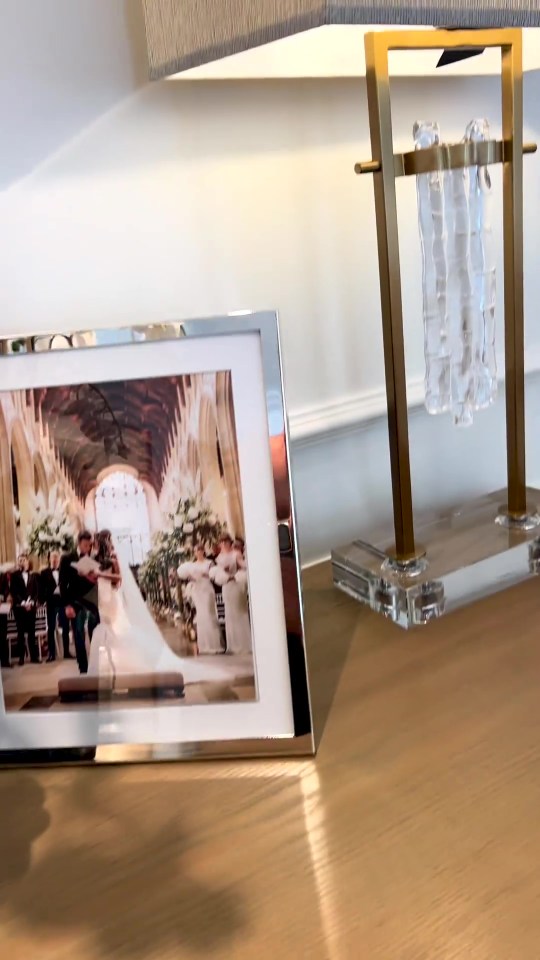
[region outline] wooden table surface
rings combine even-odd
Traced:
[[[311,960],[538,960],[540,956],[540,588],[536,580],[437,622],[423,631],[406,634],[332,590],[327,566],[306,575],[306,599],[314,704],[320,740],[318,759],[9,772],[0,773],[0,957],[12,960],[141,960],[307,958]]]

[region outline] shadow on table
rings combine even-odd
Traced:
[[[242,899],[232,885],[203,885],[182,862],[191,840],[183,833],[181,825],[185,808],[185,792],[180,784],[146,782],[136,787],[122,786],[122,771],[114,768],[104,771],[78,769],[69,773],[64,795],[53,799],[55,815],[49,835],[33,866],[29,866],[32,843],[50,822],[43,808],[44,793],[37,778],[5,771],[0,797],[3,813],[0,882],[3,903],[37,935],[70,932],[95,941],[106,956],[141,958],[160,956],[160,946],[188,944],[194,952],[205,956],[229,942],[244,926]],[[65,813],[65,821],[58,817],[59,806]]]
[[[310,915],[310,934],[318,944],[325,940],[322,918],[328,875],[324,819],[316,769],[312,763],[239,763],[234,771],[229,764],[205,764],[35,772],[36,780],[50,783],[47,793],[52,825],[30,861],[31,842],[38,828],[18,832],[27,843],[15,844],[7,860],[15,870],[1,872],[3,905],[32,938],[54,946],[54,938],[73,937],[72,949],[77,952],[77,941],[99,956],[142,960],[162,956],[236,956],[248,956],[251,941],[275,937],[275,918],[295,944],[283,942],[284,955],[294,955],[298,917]],[[29,824],[41,808],[42,791],[31,779],[20,797],[18,821]],[[324,946],[310,955],[319,960],[330,954]],[[286,841],[276,836],[277,816]],[[292,865],[289,856],[291,842],[296,850]]]
[[[30,774],[23,772],[2,772],[0,776],[0,905],[9,897],[13,884],[25,876],[30,868],[33,842],[48,829],[50,819],[45,807],[45,792],[37,780]]]
[[[234,944],[248,937],[271,888],[275,890],[274,907],[285,917],[288,910],[310,913],[323,894],[317,891],[319,874],[308,839],[315,837],[319,860],[323,846],[320,821],[323,810],[318,795],[316,764],[309,763],[301,777],[286,763],[260,762],[261,779],[251,775],[240,761],[237,776],[220,776],[221,764],[200,766],[196,778],[173,768],[156,768],[155,776],[132,769],[107,768],[36,772],[3,771],[0,776],[0,808],[3,814],[0,835],[0,901],[36,938],[69,935],[93,942],[101,955],[137,960],[163,955],[170,947],[206,957],[218,950],[234,955]],[[307,640],[317,740],[321,738],[358,620],[359,607],[333,589],[327,568],[305,575]],[[286,810],[286,834],[299,845],[294,869],[284,873],[281,849],[272,826],[278,790],[280,810]],[[40,837],[39,848],[32,858],[33,845]],[[276,785],[277,773],[287,779]],[[47,797],[43,785],[51,785]]]
[[[361,605],[343,594],[333,586],[330,563],[306,569],[303,574],[303,593],[310,690],[317,748],[322,740],[323,734],[359,619],[367,613]]]

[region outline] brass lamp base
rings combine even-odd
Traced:
[[[410,569],[397,569],[391,561],[392,532],[388,530],[377,533],[368,541],[357,540],[332,552],[333,580],[338,588],[406,629],[426,623],[466,604],[514,585],[540,573],[540,517],[532,512],[526,525],[509,527],[500,523],[500,507],[505,498],[505,491],[498,491],[445,514],[434,514],[419,517],[417,531],[426,551],[424,561]],[[527,489],[527,502],[540,505],[540,490]]]

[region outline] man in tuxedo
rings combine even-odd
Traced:
[[[77,563],[82,557],[91,556],[93,540],[92,534],[86,530],[79,534],[77,551],[63,556],[60,564],[59,577],[60,595],[65,608],[66,617],[74,623],[74,630],[76,655],[80,673],[85,675],[88,671],[88,658],[86,649],[85,628],[87,624],[90,641],[99,620],[97,578],[96,574],[80,575],[73,565]]]
[[[18,640],[19,665],[23,665],[25,661],[25,641],[27,637],[31,663],[39,663],[38,651],[36,639],[36,608],[39,597],[39,577],[32,572],[31,563],[28,556],[24,555],[19,558],[19,569],[11,575],[10,589],[17,628]]]
[[[49,554],[49,566],[40,574],[40,590],[42,601],[46,604],[47,614],[48,642],[48,653],[47,662],[52,662],[56,660],[56,626],[58,621],[62,631],[64,659],[72,659],[69,649],[70,637],[70,625],[65,613],[65,609],[60,590],[60,553],[54,551]]]
[[[10,655],[8,639],[8,614],[0,612],[0,664],[1,668],[6,669],[11,668]],[[9,579],[7,574],[0,574],[0,605],[6,604],[10,595]]]

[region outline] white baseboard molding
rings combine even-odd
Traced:
[[[334,434],[358,430],[386,415],[387,407],[385,387],[362,391],[355,395],[341,398],[321,404],[315,404],[289,413],[289,421],[291,440],[296,448],[323,440]],[[424,378],[415,378],[408,381],[407,389],[409,411],[419,407],[424,403]],[[529,350],[526,358],[525,371],[528,377],[540,374],[540,345]],[[504,374],[500,379],[500,385],[504,385]]]
[[[320,405],[316,404],[298,411],[291,412],[289,419],[292,442],[297,446],[325,439],[332,434],[358,429],[386,415],[387,405],[385,387],[373,390],[363,391],[353,396],[331,401]],[[414,408],[423,403],[424,393],[424,381],[419,379],[408,383],[408,408]]]

